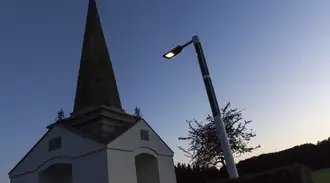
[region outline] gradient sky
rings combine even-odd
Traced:
[[[162,54],[178,44],[183,44],[196,34],[200,35],[220,106],[230,101],[234,107],[245,108],[244,118],[254,120],[250,127],[256,130],[257,136],[251,143],[263,146],[259,150],[244,157],[280,150],[299,144],[310,142],[314,143],[330,136],[330,59],[330,1],[289,0],[209,1],[191,0],[187,1],[169,0],[164,1],[140,0],[97,0],[101,19],[124,108],[130,113],[138,104],[145,118],[176,153],[175,161],[187,161],[176,145],[187,145],[176,138],[187,133],[185,120],[194,118],[202,120],[211,113],[200,72],[192,47],[187,48],[175,59],[168,61],[161,58]],[[55,121],[57,111],[62,107],[68,115],[72,111],[87,8],[87,0],[11,0],[0,2],[0,111],[1,116],[0,141],[0,183],[8,181],[7,173],[23,156],[46,131],[45,126]]]

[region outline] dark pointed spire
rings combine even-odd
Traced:
[[[110,107],[115,107],[119,109],[122,109],[119,95],[111,62],[106,43],[103,33],[99,16],[95,0],[89,0],[89,3],[83,45],[78,78],[75,100],[73,112],[79,112],[79,111],[93,107],[97,107],[102,105]]]

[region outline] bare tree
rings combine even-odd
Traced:
[[[180,149],[191,159],[192,163],[196,165],[209,167],[210,166],[216,166],[220,164],[224,166],[226,165],[224,158],[223,152],[220,145],[220,141],[217,136],[216,128],[215,123],[213,117],[209,116],[206,118],[206,122],[199,122],[195,120],[191,120],[187,122],[189,126],[188,135],[185,137],[180,137],[179,140],[185,140],[189,141],[189,148],[185,149],[179,146]],[[222,116],[225,126],[233,155],[237,157],[245,153],[248,153],[260,147],[260,145],[256,146],[249,146],[249,141],[257,135],[252,129],[248,129],[247,125],[252,122],[251,120],[247,121],[242,118],[242,110],[238,110],[237,108],[232,109],[230,103],[227,103],[225,107],[221,110]]]

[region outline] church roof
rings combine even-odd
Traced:
[[[91,133],[91,131],[90,130],[86,130],[79,128],[79,126],[73,125],[71,124],[75,121],[65,120],[60,121],[56,122],[54,125],[47,127],[50,129],[54,127],[56,125],[60,125],[64,128],[80,136],[88,138],[96,142],[103,144],[107,144],[114,140],[115,139],[120,136],[135,125],[139,119],[136,119],[134,123],[126,123],[120,126],[116,127],[116,129],[114,132],[110,133],[108,133],[108,135],[104,137],[101,133]],[[93,123],[93,121],[88,122],[91,123]],[[101,118],[103,117],[98,117]]]

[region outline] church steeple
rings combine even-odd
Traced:
[[[95,0],[89,0],[88,10],[82,52],[75,99],[73,113],[75,113],[89,108],[101,106],[114,107],[118,109],[122,109],[119,95],[113,70],[105,39],[103,33],[101,23],[96,5]]]

